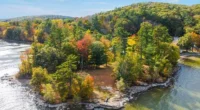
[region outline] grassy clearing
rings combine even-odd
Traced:
[[[185,57],[182,57],[179,62],[182,64],[193,67],[198,68],[200,68],[200,56],[189,56]]]

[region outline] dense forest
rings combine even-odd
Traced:
[[[173,4],[148,2],[150,3],[139,3],[109,11],[104,13],[100,13],[90,16],[81,18],[69,19],[50,19],[42,20],[38,19],[34,20],[28,20],[4,22],[0,22],[0,38],[7,40],[12,40],[32,42],[31,48],[22,54],[21,58],[22,62],[18,76],[18,78],[31,78],[31,84],[45,99],[51,103],[55,103],[64,102],[68,99],[81,100],[86,100],[93,97],[93,90],[95,89],[93,76],[83,71],[92,68],[98,69],[102,65],[106,65],[112,67],[114,72],[112,75],[116,80],[116,85],[119,90],[123,91],[127,88],[134,85],[139,81],[148,83],[161,82],[165,81],[170,77],[180,55],[180,51],[178,46],[172,43],[174,35],[175,36],[181,37],[178,43],[181,49],[189,50],[194,48],[198,50],[200,47],[200,5],[189,6]]]

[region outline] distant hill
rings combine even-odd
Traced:
[[[41,15],[39,16],[26,16],[13,18],[7,19],[0,19],[0,21],[4,21],[8,22],[13,21],[18,21],[29,20],[44,19],[65,19],[69,18],[67,19],[72,19],[74,18],[69,16],[55,15]]]
[[[194,29],[196,33],[200,33],[199,29],[200,27],[200,4],[198,4],[190,6],[178,4],[163,3],[157,2],[146,2],[144,3],[139,3],[126,6],[118,8],[115,9],[110,11],[98,13],[94,15],[85,17],[85,19],[87,19],[91,22],[93,27],[92,28],[93,30],[97,30],[102,34],[106,34],[122,36],[122,35],[126,36],[130,36],[137,33],[140,28],[140,24],[145,21],[152,23],[154,25],[160,25],[160,24],[167,27],[169,32],[171,36],[180,36],[184,35],[185,32],[191,31],[191,29]]]

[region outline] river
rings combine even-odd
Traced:
[[[200,69],[196,68],[189,67],[187,66],[181,65],[181,69],[178,73],[174,80],[175,80],[174,84],[172,87],[166,88],[156,88],[143,93],[138,96],[137,100],[133,101],[133,102],[128,104],[125,108],[125,110],[200,110]]]
[[[143,93],[138,96],[138,99],[129,104],[128,103],[124,110],[200,110],[200,69],[197,69],[181,65],[181,69],[175,78],[175,82],[173,86],[168,88],[156,88]],[[23,86],[19,84],[13,84],[12,82],[8,81],[1,81],[0,79],[0,110],[50,110],[47,107],[40,105],[36,102],[36,98],[33,92],[25,86]],[[20,63],[20,53],[26,49],[30,47],[30,45],[13,43],[8,43],[0,40],[0,77],[5,75],[6,74],[10,75],[14,75],[19,71],[18,67]]]
[[[0,80],[0,110],[36,110],[37,108],[34,101],[34,95],[29,92],[28,88],[19,84],[15,84],[10,81],[5,80],[7,81]],[[30,47],[30,45],[13,43],[3,42],[5,41],[0,40],[0,77],[4,76],[5,74],[10,75],[8,76],[14,75],[19,71],[18,67],[20,63],[20,53],[26,49]]]

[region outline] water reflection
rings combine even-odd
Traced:
[[[146,92],[139,96],[137,100],[135,101],[134,101],[126,106],[125,110],[199,110],[200,108],[200,78],[200,69],[197,69],[185,66],[182,65],[182,68],[175,79],[175,83],[173,87],[167,88],[156,88],[147,92]]]

